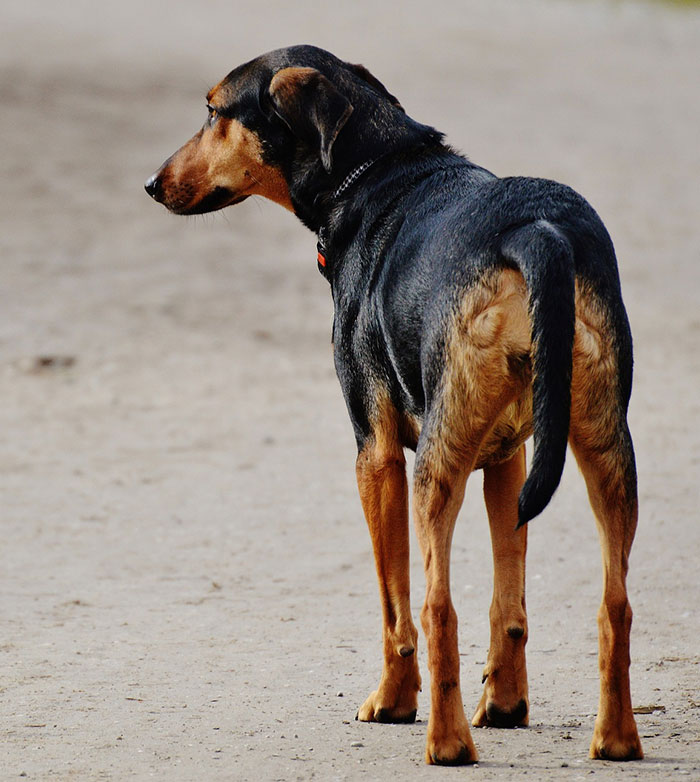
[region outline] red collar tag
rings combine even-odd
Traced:
[[[329,279],[328,275],[329,271],[327,267],[326,248],[326,229],[322,227],[318,231],[317,254],[317,258],[319,269],[324,277]]]

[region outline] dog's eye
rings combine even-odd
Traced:
[[[216,119],[217,115],[217,110],[213,107],[209,105],[207,106],[208,114],[208,120],[211,124]]]

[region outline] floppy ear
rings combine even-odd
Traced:
[[[326,171],[330,172],[332,159],[331,150],[334,142],[353,110],[353,106],[345,96],[341,94],[331,82],[316,69],[304,67],[288,67],[277,72],[270,83],[269,92],[275,112],[285,123],[296,136],[319,149],[322,163]]]
[[[363,80],[384,97],[393,105],[405,113],[405,111],[396,97],[388,91],[384,85],[364,66],[360,64],[355,64],[347,63],[347,67],[357,76]]]

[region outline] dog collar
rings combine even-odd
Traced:
[[[378,160],[375,158],[370,160],[366,161],[355,168],[348,174],[337,189],[332,193],[332,199],[335,201],[350,187]],[[327,266],[326,253],[326,248],[327,232],[325,226],[319,228],[317,247],[317,259],[322,275],[327,276],[326,264]]]
[[[349,173],[338,188],[333,192],[333,199],[336,199],[344,192],[369,168],[376,162],[376,158],[365,162],[358,166]]]
[[[318,232],[317,251],[317,261],[319,266],[319,270],[325,275],[326,259],[326,231],[325,227],[321,227]]]

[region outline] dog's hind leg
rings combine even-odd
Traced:
[[[474,726],[511,727],[527,725],[529,706],[525,650],[528,634],[525,600],[525,559],[527,544],[527,526],[516,530],[518,515],[518,497],[526,476],[525,447],[521,447],[508,461],[484,467],[484,492],[491,533],[494,568],[494,584],[490,615],[491,635],[487,662],[483,674],[485,685],[483,695],[472,720]]]
[[[601,544],[603,564],[603,597],[598,615],[599,641],[600,701],[590,752],[591,757],[613,760],[642,759],[643,753],[632,710],[629,675],[632,613],[626,590],[628,559],[636,528],[638,511],[636,471],[633,447],[626,420],[629,380],[620,380],[620,363],[631,367],[631,360],[621,361],[620,337],[614,337],[604,318],[592,310],[578,321],[574,349],[570,443],[586,482],[590,501],[596,518]]]
[[[468,469],[438,470],[434,458],[419,456],[416,461],[414,493],[414,510],[417,533],[423,553],[426,578],[426,596],[421,618],[428,645],[428,663],[431,679],[431,706],[426,747],[426,763],[457,766],[477,761],[477,753],[473,743],[463,705],[460,686],[460,664],[457,633],[457,616],[450,596],[450,550],[455,521],[462,502]]]
[[[356,469],[359,491],[373,546],[383,612],[383,642],[384,660],[382,676],[377,690],[371,693],[357,713],[357,720],[398,723],[414,722],[416,716],[418,692],[421,686],[416,650],[417,632],[412,620],[410,606],[408,504],[405,462],[392,411],[385,410],[381,421],[358,455]]]
[[[431,676],[431,709],[426,748],[427,763],[449,764],[474,762],[477,757],[462,703],[459,682],[459,657],[457,641],[457,619],[450,596],[449,571],[450,549],[456,517],[462,502],[466,480],[476,465],[488,437],[508,406],[523,392],[528,378],[517,358],[527,354],[530,342],[524,284],[520,275],[508,269],[493,275],[465,293],[454,322],[447,327],[438,383],[430,384],[431,393],[427,399],[427,410],[417,450],[414,480],[414,511],[417,533],[423,552],[426,577],[426,598],[421,618],[428,643],[428,658]],[[489,469],[486,491],[494,529],[509,524],[512,532],[517,524],[517,495],[525,474],[521,454],[502,465]],[[521,693],[514,704],[505,699],[497,705],[509,711],[528,695],[522,685],[514,691]],[[502,617],[525,632],[524,615]],[[515,537],[518,558],[524,559],[524,533]],[[499,498],[499,484],[502,479],[513,485]],[[522,597],[522,589],[517,588],[518,600]],[[494,540],[507,539],[499,533]],[[524,648],[522,636],[518,643]]]
[[[587,484],[589,496],[596,518],[601,543],[603,563],[603,597],[598,615],[599,641],[600,701],[590,753],[593,758],[624,760],[643,758],[643,754],[632,710],[629,677],[632,612],[627,596],[626,581],[629,554],[637,521],[637,504],[633,457],[629,433],[625,424],[618,442],[601,451],[585,448],[577,432],[572,434],[572,447]]]

